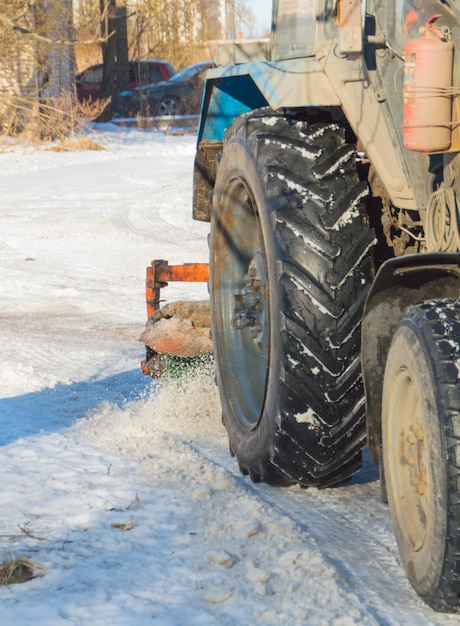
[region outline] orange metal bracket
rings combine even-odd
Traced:
[[[148,320],[160,307],[160,293],[162,288],[167,286],[169,282],[177,281],[182,282],[207,282],[209,279],[209,265],[204,263],[191,263],[179,265],[170,265],[166,260],[154,260],[146,271],[146,298],[147,312]],[[141,363],[141,367],[144,374],[157,376],[161,374],[154,374],[155,365],[150,367],[148,362],[154,363],[157,359],[160,360],[160,355],[152,350],[149,346],[146,346],[146,359]],[[160,363],[157,371],[161,371]]]
[[[168,261],[160,260],[154,260],[147,269],[146,276],[146,293],[147,315],[149,319],[153,313],[160,308],[160,292],[161,288],[166,287],[169,282],[207,282],[209,279],[209,265],[204,263],[191,263],[179,265],[169,265]]]

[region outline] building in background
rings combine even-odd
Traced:
[[[225,39],[235,39],[235,0],[200,0],[194,3],[196,6],[196,21],[195,28],[196,36],[206,41],[217,41]]]
[[[0,128],[8,127],[15,120],[20,124],[44,104],[72,94],[75,83],[75,66],[73,41],[74,37],[72,7],[72,0],[37,0],[18,16],[16,7],[3,0],[0,4],[0,11],[10,22],[3,21],[0,28]]]

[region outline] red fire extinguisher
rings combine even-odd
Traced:
[[[447,40],[445,34],[435,27],[435,23],[442,15],[434,15],[426,22],[424,35],[408,42],[405,47],[404,108],[404,125],[403,143],[406,148],[423,153],[429,153],[446,151],[450,148],[452,132],[452,95],[453,69],[453,43]]]

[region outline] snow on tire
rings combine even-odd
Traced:
[[[238,117],[226,134],[214,191],[210,243],[212,331],[219,389],[231,449],[244,473],[249,473],[253,480],[273,483],[327,486],[347,480],[361,466],[361,450],[365,441],[364,395],[360,367],[360,325],[363,305],[371,278],[370,250],[374,238],[364,219],[363,202],[368,187],[357,176],[355,147],[346,142],[344,129],[334,123],[311,123],[296,117],[263,109]]]

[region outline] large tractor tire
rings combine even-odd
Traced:
[[[437,611],[454,611],[459,609],[460,591],[459,551],[460,541],[460,457],[458,453],[460,446],[460,301],[440,300],[409,307],[397,327],[388,355],[384,381],[382,421],[383,455],[386,484],[393,525],[402,561],[411,584],[423,599]]]
[[[263,109],[238,117],[227,133],[216,177],[210,239],[210,277],[212,332],[218,384],[231,453],[236,455],[241,470],[255,481],[323,487],[346,481],[361,465],[361,451],[365,441],[364,397],[360,367],[360,324],[364,301],[371,275],[370,249],[374,238],[363,217],[363,202],[368,186],[357,177],[355,147],[345,142],[345,130],[335,123],[311,123],[291,115]]]

